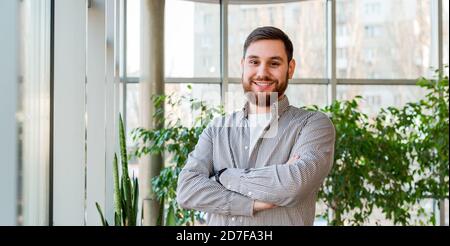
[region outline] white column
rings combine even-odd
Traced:
[[[2,156],[0,178],[0,202],[1,206],[0,213],[0,225],[16,225],[17,221],[17,124],[16,119],[18,70],[18,45],[19,41],[17,32],[18,28],[18,0],[2,0],[0,3],[0,29],[2,33],[0,36],[0,73],[2,77],[0,81],[0,154],[1,158]]]
[[[54,101],[53,162],[53,225],[84,225],[85,207],[85,136],[86,132],[85,125],[85,100],[86,58],[86,1],[74,0],[54,1],[55,5],[54,65]]]
[[[148,130],[156,127],[153,120],[154,106],[151,102],[151,96],[157,94],[164,94],[164,12],[165,0],[141,0],[141,63],[140,92],[140,102],[141,107],[140,112],[140,125]],[[144,214],[144,225],[156,225],[159,214],[159,205],[151,189],[151,178],[158,175],[163,165],[163,160],[161,155],[144,156],[140,161],[139,174],[140,192],[140,196],[143,200]]]
[[[95,204],[97,201],[103,209],[103,213],[106,203],[105,197],[106,185],[106,164],[111,165],[113,163],[106,163],[106,156],[110,157],[106,152],[106,126],[105,122],[106,110],[106,91],[108,87],[106,76],[106,5],[105,0],[93,0],[88,10],[87,41],[87,82],[86,86],[87,134],[87,157],[86,212],[86,225],[100,225],[101,221]]]
[[[22,171],[23,225],[31,225],[44,226],[49,224],[48,220],[49,204],[49,174],[50,106],[50,17],[51,5],[50,0],[43,0],[39,1],[31,0],[26,0],[21,2],[21,14],[23,23],[21,31],[22,49],[22,74],[23,80],[22,84],[21,109],[22,132],[21,155]]]

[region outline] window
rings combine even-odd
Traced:
[[[347,39],[339,39],[338,48],[349,48],[345,74],[339,74],[340,78],[368,78],[371,72],[376,79],[415,79],[423,75],[430,75],[429,66],[432,64],[430,60],[431,34],[430,14],[430,0],[417,1],[407,0],[378,1],[376,9],[381,10],[377,18],[369,18],[364,15],[364,3],[369,1],[343,0],[337,0],[337,16],[344,15],[348,18],[338,18],[338,24],[347,26],[349,31]],[[365,62],[364,53],[365,49],[372,49],[374,56],[370,65]],[[340,67],[340,57],[344,54],[337,52],[337,67]],[[350,3],[354,8],[344,8]],[[371,11],[375,7],[370,7]]]
[[[294,84],[290,83],[286,91],[286,95],[287,95],[291,104],[297,107],[316,105],[320,107],[325,107],[328,103],[327,85],[311,84]]]
[[[365,10],[365,14],[368,15],[379,15],[381,10],[381,3],[379,2],[369,2],[364,5]]]
[[[216,106],[220,105],[220,84],[201,84],[197,83],[193,84],[183,83],[166,83],[165,90],[166,95],[175,95],[177,98],[181,96],[190,97],[205,101],[210,106]],[[134,142],[131,137],[132,130],[140,126],[139,122],[141,101],[139,97],[139,92],[140,88],[139,83],[129,83],[127,87],[127,120],[126,124],[127,138],[127,145],[131,151],[134,147]],[[165,107],[166,121],[175,120],[180,118],[183,125],[188,126],[192,124],[196,116],[196,114],[190,110],[190,104],[186,101],[184,101],[178,108],[171,107],[166,103]],[[130,159],[130,175],[134,172],[137,176],[139,169],[137,165],[138,163],[136,159]],[[189,84],[192,89],[187,88]]]
[[[345,25],[337,25],[336,30],[336,36],[338,37],[342,37],[342,36],[344,37],[348,35],[347,26]]]
[[[126,1],[127,5],[127,13],[126,28],[127,48],[126,53],[127,57],[126,64],[126,72],[128,77],[139,77],[140,75],[140,23],[140,1],[130,0],[131,1]]]
[[[246,37],[257,27],[269,25],[275,26],[285,31],[293,43],[294,47],[294,58],[298,64],[293,78],[322,78],[325,76],[326,54],[326,32],[325,1],[298,1],[300,2],[269,4],[229,4],[228,28],[229,38],[228,37],[229,48],[228,52],[229,72],[230,77],[241,77],[240,65],[240,61],[243,55],[243,47]],[[233,36],[239,36],[239,40],[230,37]]]
[[[424,97],[425,91],[414,85],[417,78],[432,75],[430,66],[437,64],[437,57],[433,53],[434,45],[432,25],[431,17],[435,14],[432,4],[434,0],[344,0],[328,1],[324,0],[286,1],[223,1],[228,10],[227,23],[221,23],[221,0],[166,0],[165,21],[165,58],[166,94],[190,95],[196,98],[218,105],[222,100],[220,92],[223,81],[228,81],[224,109],[228,112],[242,108],[245,98],[240,80],[241,76],[240,60],[243,54],[243,45],[250,32],[259,26],[270,25],[278,27],[286,32],[294,44],[294,58],[297,62],[297,68],[286,92],[291,104],[300,107],[314,104],[322,107],[330,103],[332,99],[349,100],[358,95],[364,96],[359,108],[373,118],[383,108],[390,106],[403,106],[406,102],[416,101]],[[138,121],[139,103],[137,99],[139,85],[129,83],[127,93],[127,129],[131,130]],[[133,59],[137,65],[132,65],[127,61],[128,77],[123,80],[136,82],[132,77],[139,77],[139,42],[133,43],[132,39],[139,40],[139,30],[133,34],[128,35],[128,59]],[[448,1],[442,1],[443,21],[443,56],[444,64],[448,64]],[[171,117],[181,117],[186,125],[193,120],[188,104],[175,109],[166,106],[166,112],[175,113]],[[327,11],[332,2],[336,5],[335,19],[336,37],[336,46],[332,47],[327,38],[331,28],[327,23],[333,15]],[[130,13],[133,8],[129,6],[129,15],[127,19],[134,18],[134,22],[128,21],[128,31],[139,26],[138,9]],[[221,74],[221,61],[228,61],[228,77],[224,78]],[[328,77],[329,66],[335,66],[336,78]],[[327,90],[336,85],[336,98],[331,98]],[[222,43],[228,44],[228,54],[221,54]],[[369,223],[384,221],[375,214]],[[328,53],[332,48],[337,53],[334,61]],[[222,37],[221,28],[227,28],[228,36]],[[334,79],[338,80],[337,85],[327,84]],[[432,202],[425,201],[428,210]],[[134,46],[138,50],[134,52],[130,46]],[[187,88],[188,84],[192,85],[192,91]],[[220,42],[223,37],[227,42]]]
[[[375,38],[380,36],[381,32],[381,27],[376,25],[366,25],[364,28],[366,38]]]
[[[208,106],[213,107],[220,105],[220,84],[201,84],[175,83],[165,84],[165,91],[166,95],[173,95],[178,98],[182,96],[195,99],[204,101]],[[188,126],[192,126],[194,121],[197,116],[196,113],[191,110],[189,102],[183,100],[182,103],[179,107],[171,107],[167,103],[165,107],[166,111],[166,121],[174,121],[177,119],[181,119],[181,124]]]
[[[220,8],[219,1],[209,1],[210,3],[176,0],[167,0],[165,8],[165,23],[166,27],[165,32],[165,77],[172,77],[187,78],[198,77],[220,77]]]
[[[400,107],[409,102],[415,102],[425,97],[425,91],[421,88],[413,85],[409,86],[401,85],[388,85],[390,86],[382,85],[337,85],[337,100],[350,100],[359,94],[364,98],[360,102],[359,108],[370,117],[375,117],[381,108],[385,108],[392,106]]]

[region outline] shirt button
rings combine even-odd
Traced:
[[[231,221],[235,221],[235,217],[230,218],[233,220]]]
[[[251,196],[252,194],[252,192],[248,192],[248,195]]]
[[[231,185],[229,185],[228,184],[227,189],[231,189]]]
[[[247,150],[248,148],[248,146],[243,147]]]

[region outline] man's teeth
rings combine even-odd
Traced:
[[[258,85],[269,85],[273,84],[273,82],[254,82]]]

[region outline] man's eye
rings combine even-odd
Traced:
[[[257,64],[259,63],[255,60],[250,60],[249,63],[253,65]]]
[[[281,64],[277,63],[271,63],[271,66],[275,66],[273,67],[278,66]]]

